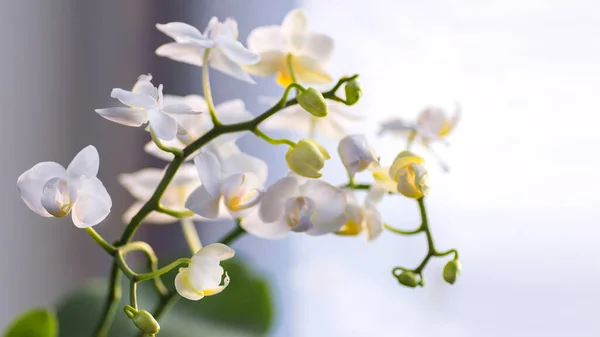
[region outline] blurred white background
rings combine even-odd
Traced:
[[[308,0],[303,3],[310,12],[311,25],[318,31],[330,33],[336,40],[334,67],[338,75],[359,72],[365,93],[361,111],[369,116],[368,129],[378,145],[383,162],[389,164],[406,142],[392,137],[376,138],[378,122],[390,117],[413,118],[424,105],[439,104],[452,111],[454,100],[463,104],[463,118],[450,138],[449,149],[438,143],[436,150],[452,168],[446,175],[422,148],[432,172],[431,195],[427,202],[436,243],[440,249],[458,248],[464,268],[460,280],[453,286],[445,285],[440,274],[446,260],[436,260],[425,270],[426,288],[414,290],[401,287],[390,273],[392,266],[417,266],[426,250],[425,237],[405,238],[387,232],[377,243],[369,244],[358,238],[296,238],[297,249],[295,279],[297,284],[294,336],[474,336],[600,336],[595,310],[600,299],[600,261],[597,256],[600,178],[596,173],[600,168],[596,153],[599,142],[600,103],[597,92],[600,87],[600,45],[594,42],[600,31],[600,8],[596,1],[411,1]],[[399,197],[386,199],[384,216],[397,227],[414,228],[419,224],[417,203]],[[330,177],[335,177],[335,167],[330,167]]]
[[[413,118],[424,105],[439,104],[451,110],[456,99],[463,104],[463,118],[449,139],[451,147],[435,147],[452,169],[446,175],[426,153],[432,176],[431,196],[427,201],[434,236],[439,249],[458,248],[465,271],[454,287],[443,283],[440,272],[446,260],[434,260],[425,271],[426,288],[405,289],[390,275],[393,266],[416,266],[427,248],[424,237],[407,238],[388,233],[372,244],[362,238],[292,236],[290,240],[273,243],[247,238],[237,244],[242,253],[257,252],[252,259],[278,283],[278,324],[272,336],[361,336],[552,337],[600,335],[595,310],[600,298],[600,261],[597,257],[599,203],[596,192],[600,186],[597,152],[600,105],[596,92],[600,86],[600,45],[594,42],[600,33],[600,5],[594,1],[473,1],[311,0],[298,4],[308,9],[313,29],[333,35],[337,44],[332,68],[335,75],[360,73],[365,93],[360,111],[369,118],[361,127],[373,139],[386,165],[406,145],[403,139],[376,136],[379,122],[390,117]],[[110,88],[130,84],[139,74],[151,71],[177,93],[198,92],[198,73],[168,61],[157,61],[152,52],[159,43],[152,24],[179,19],[203,26],[211,15],[239,18],[243,41],[252,26],[279,23],[291,5],[290,1],[252,0],[242,6],[237,1],[202,1],[204,9],[183,1],[170,1],[168,6],[140,1],[83,2],[68,0],[1,2],[0,39],[6,47],[0,58],[4,78],[0,98],[4,105],[1,156],[6,159],[2,171],[4,231],[0,239],[3,270],[14,273],[1,281],[0,327],[26,307],[46,304],[89,277],[105,275],[109,260],[67,221],[42,219],[27,210],[14,189],[17,176],[40,159],[67,162],[81,147],[94,142],[102,156],[100,175],[114,194],[116,207],[109,221],[117,223],[129,200],[114,178],[117,173],[133,171],[149,163],[140,150],[148,135],[105,122],[93,114],[93,109],[105,105]],[[270,78],[251,88],[215,74],[216,102],[243,95],[254,113],[260,111],[255,95],[279,93]],[[407,229],[419,225],[416,202],[394,196],[383,203],[384,214],[392,225]],[[340,164],[333,160],[327,166],[326,177],[341,184]],[[119,225],[99,228],[107,237],[116,237]],[[167,229],[151,228],[156,244]],[[271,180],[284,173],[284,167],[275,167]],[[282,156],[285,150],[278,148],[264,156]],[[242,146],[260,153],[255,141]],[[215,233],[207,233],[207,242],[219,236]],[[240,91],[230,91],[232,85],[239,85]]]

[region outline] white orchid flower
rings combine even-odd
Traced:
[[[354,177],[357,172],[361,172],[372,168],[379,167],[379,157],[364,135],[350,135],[345,137],[339,142],[338,149],[338,153],[340,156],[342,162],[347,170],[350,177]]]
[[[314,84],[329,84],[332,80],[325,68],[331,57],[334,45],[333,40],[327,35],[310,32],[308,26],[308,20],[305,10],[296,9],[289,12],[280,26],[268,26],[255,28],[248,36],[248,48],[260,55],[260,62],[254,65],[246,67],[247,71],[254,75],[263,76],[277,75],[277,82],[282,86],[286,87],[293,82],[289,69],[291,64],[295,78],[299,83]]]
[[[179,126],[179,132],[174,140],[163,142],[165,146],[182,149],[196,140],[201,137],[213,127],[213,124],[209,114],[201,114],[197,115],[180,115],[175,117]],[[239,123],[248,121],[253,118],[252,114],[246,110],[244,101],[237,99],[218,104],[215,108],[216,114],[219,119],[222,123],[229,124]],[[230,153],[241,152],[234,142],[245,134],[240,132],[220,136],[207,144],[203,149],[217,154],[222,152],[225,155]],[[191,106],[196,111],[205,111],[208,109],[205,99],[198,95],[178,96],[166,95],[164,99],[166,104],[183,104]],[[169,161],[173,159],[173,154],[159,149],[153,141],[151,141],[145,145],[144,150],[149,153],[161,159]],[[190,158],[194,158],[193,154]]]
[[[373,177],[377,186],[390,193],[400,193],[407,197],[418,199],[428,195],[429,189],[429,175],[425,166],[425,162],[423,158],[409,151],[403,151],[397,155],[390,167],[381,167],[373,170]]]
[[[64,217],[71,212],[73,224],[81,229],[96,225],[105,219],[112,207],[112,201],[102,182],[96,176],[99,169],[99,156],[95,147],[90,145],[80,151],[74,158],[66,169],[58,163],[52,162],[44,162],[37,164],[20,176],[17,181],[19,191],[23,200],[30,209],[44,217]]]
[[[290,231],[299,232],[304,232],[310,235],[322,235],[338,231],[347,220],[345,212],[347,203],[345,193],[340,189],[321,180],[311,179],[303,183],[300,177],[289,175],[276,182],[265,191],[258,212],[254,212],[241,222],[241,226],[248,232],[259,237],[269,239],[277,239],[285,237]]]
[[[234,250],[223,244],[219,243],[215,243],[206,246],[197,251],[191,259],[192,263],[186,268],[180,268],[175,280],[175,287],[177,292],[183,297],[187,299],[196,301],[208,296],[214,295],[220,293],[228,286],[230,279],[228,275],[220,265],[220,262],[232,258],[235,254]],[[224,272],[225,276],[222,286],[221,282]]]
[[[429,106],[423,109],[417,117],[417,121],[412,123],[398,118],[391,119],[386,121],[381,124],[380,135],[389,133],[418,141],[426,147],[446,172],[450,167],[444,162],[432,148],[432,143],[437,142],[448,144],[445,139],[455,128],[461,116],[461,106],[457,103],[455,112],[451,116],[442,108],[433,106]]]
[[[167,140],[173,140],[177,134],[178,128],[177,122],[174,117],[180,115],[195,115],[200,113],[188,105],[179,103],[177,104],[165,105],[163,98],[163,87],[161,84],[157,89],[151,82],[152,77],[149,75],[141,75],[131,91],[115,88],[111,91],[111,97],[115,98],[129,107],[118,107],[94,110],[99,114],[106,119],[124,125],[134,127],[139,127],[148,122],[151,128],[160,139]]]
[[[314,116],[298,105],[288,107],[268,119],[262,124],[266,129],[292,131],[304,136],[308,136],[312,137],[317,135],[338,141],[349,133],[348,129],[357,124],[362,119],[362,116],[350,113],[345,105],[335,101],[327,100],[328,112],[327,116],[320,118]],[[271,100],[264,97],[261,101],[273,103],[277,100]]]
[[[131,219],[142,207],[146,201],[150,199],[163,177],[164,173],[164,169],[152,168],[146,168],[134,173],[124,174],[119,175],[119,182],[138,200],[123,214],[123,222],[128,223]],[[178,211],[186,211],[185,202],[187,198],[200,184],[200,180],[193,164],[184,164],[178,170],[161,198],[161,205],[167,208]],[[144,223],[161,224],[167,224],[179,221],[180,219],[169,215],[157,212],[153,212],[144,219]]]
[[[380,213],[376,206],[382,199],[386,192],[382,187],[375,185],[369,191],[365,199],[364,204],[360,205],[356,198],[353,190],[346,190],[347,203],[346,212],[348,220],[337,233],[343,235],[357,235],[364,231],[366,232],[367,241],[372,241],[378,238],[383,231],[384,224]]]
[[[208,61],[213,68],[238,79],[251,83],[256,83],[240,66],[256,64],[261,57],[247,49],[238,41],[238,28],[236,20],[228,18],[222,23],[214,16],[209,22],[207,27],[203,33],[191,25],[180,22],[174,22],[156,25],[157,29],[176,41],[158,47],[155,53],[159,56],[166,57],[176,61],[203,67],[204,54],[207,49],[211,49]]]
[[[252,208],[260,202],[262,195],[261,189],[266,179],[266,164],[258,166],[254,162],[238,161],[239,157],[233,158],[221,162],[216,155],[211,152],[201,152],[194,160],[201,181],[203,185],[194,190],[187,200],[185,207],[206,218],[215,218],[219,215],[221,201],[232,217],[241,218],[251,212]]]

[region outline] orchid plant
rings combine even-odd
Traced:
[[[327,35],[310,31],[305,10],[292,10],[280,25],[255,28],[249,35],[247,47],[238,41],[237,22],[231,18],[222,22],[213,17],[203,32],[188,24],[177,22],[156,25],[157,29],[174,40],[155,50],[158,56],[202,67],[203,96],[191,95],[183,97],[163,95],[163,86],[152,84],[152,75],[141,75],[130,89],[113,89],[110,95],[125,106],[95,110],[104,119],[130,127],[145,127],[151,139],[144,150],[169,162],[165,169],[148,168],[119,176],[119,182],[137,199],[122,217],[127,225],[118,240],[107,240],[94,230],[109,214],[112,204],[110,195],[97,177],[100,156],[92,144],[81,150],[66,168],[55,162],[41,162],[24,173],[17,179],[18,191],[28,208],[45,217],[65,217],[70,213],[76,227],[83,228],[113,261],[104,308],[95,336],[107,336],[118,308],[122,274],[130,283],[130,302],[122,310],[143,335],[154,336],[160,332],[159,320],[179,297],[195,301],[227,291],[231,278],[219,263],[235,256],[231,244],[245,234],[267,239],[281,239],[294,232],[311,236],[330,235],[356,236],[365,231],[367,241],[373,242],[386,232],[402,235],[426,234],[428,252],[416,268],[394,267],[391,272],[401,285],[409,287],[424,286],[423,271],[432,257],[452,256],[441,274],[448,283],[454,284],[461,270],[456,249],[439,251],[435,245],[427,215],[425,201],[429,192],[429,177],[425,159],[410,150],[415,139],[427,147],[435,141],[442,141],[456,126],[458,114],[450,118],[439,108],[425,108],[415,124],[396,119],[382,123],[382,132],[407,137],[407,146],[386,168],[365,135],[348,133],[346,124],[361,118],[359,114],[346,111],[358,102],[363,93],[357,75],[341,77],[329,90],[321,91],[307,85],[327,85],[333,81],[326,68],[334,48],[333,39]],[[214,105],[209,74],[210,67],[245,82],[255,83],[251,75],[273,77],[285,90],[267,111],[255,116],[248,112],[240,99]],[[160,265],[154,250],[147,242],[133,240],[141,224],[165,224],[181,222],[191,256]],[[272,145],[287,147],[285,158],[290,172],[266,187],[268,165],[262,160],[242,152],[236,144],[237,139],[248,132]],[[421,214],[421,224],[414,230],[397,229],[385,221],[377,206],[382,199],[398,196],[414,199]],[[317,135],[339,140],[337,152],[347,172],[348,182],[337,186],[322,180],[322,170],[333,154],[314,139]],[[203,246],[192,221],[232,218],[236,227],[220,241]],[[137,285],[151,280],[161,300],[153,312],[146,311],[137,301]],[[272,138],[260,129],[264,122],[267,127],[293,129],[305,138],[295,141],[285,138]],[[136,272],[126,261],[127,254],[142,251],[148,259],[150,272]],[[163,284],[162,276],[171,271],[178,271],[172,292]],[[372,182],[355,182],[355,174],[366,171],[372,174]],[[367,191],[364,202],[359,202],[356,195]],[[17,320],[11,329],[16,329],[25,320]]]

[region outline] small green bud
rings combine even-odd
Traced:
[[[153,336],[157,334],[160,330],[160,325],[152,315],[148,311],[144,310],[135,310],[132,306],[127,305],[124,310],[126,314],[133,322],[137,328],[146,334]]]
[[[398,277],[398,279],[399,283],[405,286],[413,288],[420,284],[417,276],[414,272],[408,271],[403,271]]]
[[[345,86],[346,102],[349,105],[353,105],[357,103],[362,95],[362,90],[359,83],[356,79],[351,79],[353,80],[348,81]]]
[[[297,100],[301,107],[313,115],[320,118],[324,117],[328,114],[328,110],[326,102],[323,96],[319,91],[311,87],[297,94]]]
[[[455,283],[457,279],[460,274],[462,267],[461,263],[457,260],[452,260],[448,262],[444,268],[443,273],[443,277],[445,281],[451,285]]]

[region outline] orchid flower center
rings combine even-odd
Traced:
[[[295,197],[297,198],[292,198],[287,201],[285,209],[285,217],[286,223],[293,231],[302,232],[309,230],[313,226],[312,221],[315,215],[315,207],[314,203],[311,199],[304,197]]]
[[[69,213],[76,199],[71,190],[67,181],[60,178],[53,178],[46,183],[43,189],[42,198],[42,204],[48,213],[56,217],[64,217]]]

